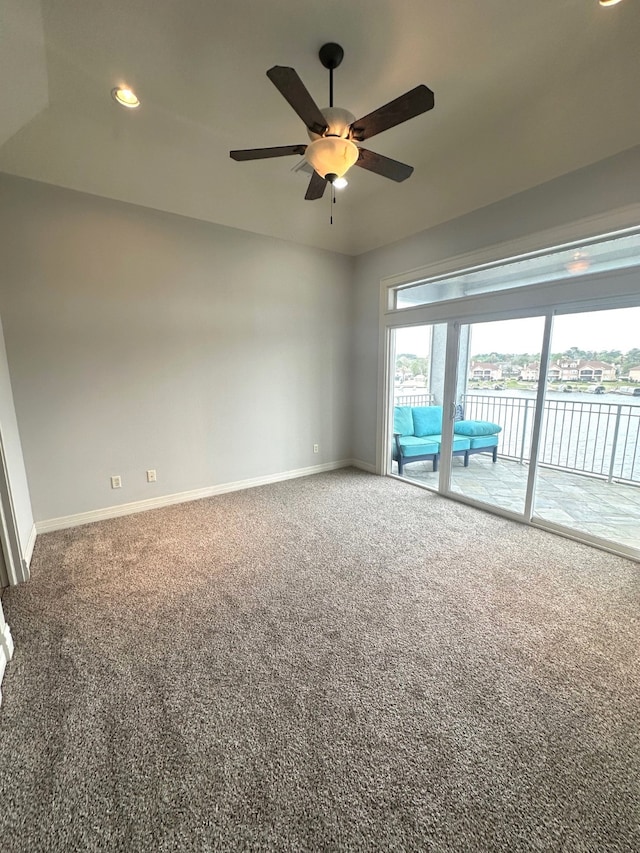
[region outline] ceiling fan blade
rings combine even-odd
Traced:
[[[361,167],[397,182],[401,182],[407,179],[414,171],[413,167],[398,161],[363,148],[359,148],[360,155],[356,165]]]
[[[327,129],[326,120],[301,80],[296,71],[292,68],[280,66],[275,66],[266,72],[268,77],[302,120],[310,131],[321,134]]]
[[[355,140],[362,141],[427,111],[434,107],[434,94],[426,85],[420,85],[360,119],[356,120],[351,126],[352,135]]]
[[[291,146],[284,146],[265,148],[238,150],[230,151],[230,157],[237,161],[246,161],[293,155],[296,154],[303,155],[306,149],[306,145],[293,145]]]
[[[319,175],[314,171],[311,177],[305,196],[305,200],[315,200],[323,197],[327,184],[326,180]]]

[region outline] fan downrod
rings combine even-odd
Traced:
[[[340,66],[344,56],[344,51],[342,47],[335,43],[327,43],[320,48],[319,55],[320,61],[325,68],[332,70]]]

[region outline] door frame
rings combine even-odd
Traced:
[[[30,572],[22,553],[6,459],[2,427],[0,424],[0,546],[3,560],[0,560],[0,587],[12,586],[30,579]]]

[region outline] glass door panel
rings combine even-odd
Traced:
[[[454,429],[454,439],[450,491],[480,502],[519,514],[525,511],[529,470],[531,441],[536,402],[545,317],[534,317],[469,324],[461,327],[456,400],[458,404]]]
[[[392,456],[391,472],[437,490],[440,484],[440,442],[442,430],[442,413],[445,373],[447,326],[443,324],[398,328],[392,331],[392,355],[393,361],[391,450]]]
[[[640,307],[562,315],[554,317],[547,392],[542,421],[534,510],[534,517],[631,548],[640,550]]]

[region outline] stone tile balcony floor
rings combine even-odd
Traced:
[[[612,483],[593,477],[540,467],[539,471],[534,514],[539,518],[640,550],[640,486]],[[453,457],[451,484],[452,491],[487,504],[520,513],[523,513],[529,466],[516,461],[500,459],[494,465],[489,455],[477,454],[470,458],[468,468],[464,468],[462,457]],[[431,462],[416,462],[405,465],[404,475],[407,479],[437,488],[439,474],[433,472]],[[394,474],[398,470],[393,463]]]

